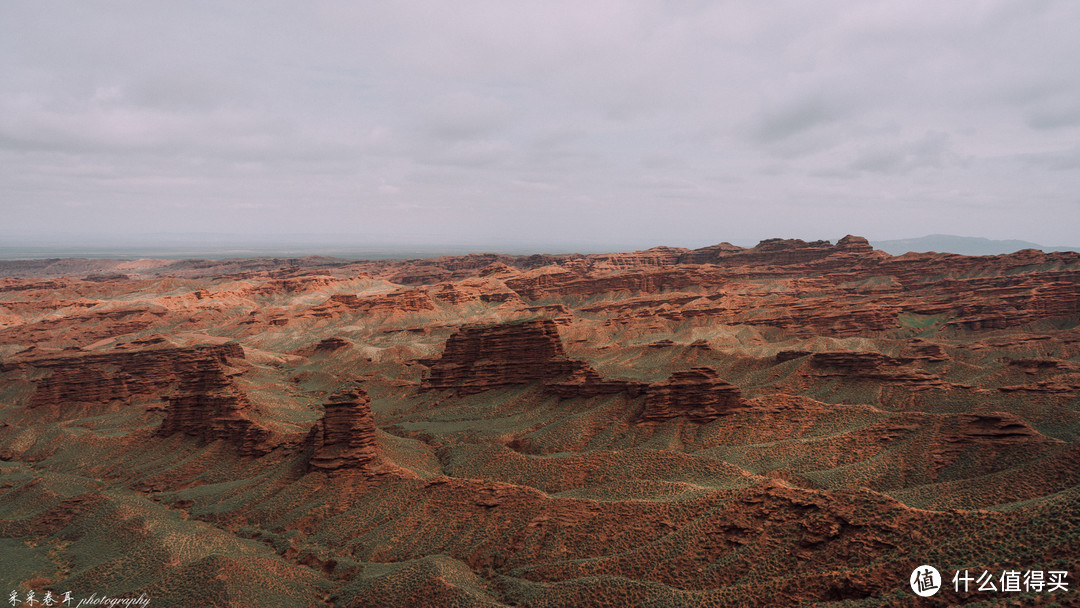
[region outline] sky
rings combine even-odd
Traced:
[[[650,1],[281,2],[274,0],[215,2],[3,0],[0,11],[0,239],[68,239],[206,233],[262,238],[290,235],[374,243],[597,249],[665,245],[696,247],[724,241],[750,244],[768,237],[836,240],[848,233],[881,240],[943,233],[1061,245],[1080,245],[1080,35],[1080,3],[1070,0],[873,1],[849,0],[744,2]]]

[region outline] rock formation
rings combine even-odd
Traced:
[[[72,260],[0,262],[0,271],[33,272],[46,280],[0,279],[0,461],[0,513],[0,529],[11,546],[49,549],[23,564],[20,592],[86,587],[87,573],[103,588],[136,587],[176,605],[505,606],[517,605],[614,606],[739,603],[753,606],[905,603],[913,555],[952,555],[977,569],[1065,570],[1080,553],[1072,524],[1080,520],[1080,254],[1027,252],[980,258],[939,254],[889,256],[851,235],[838,241],[769,240],[749,249],[723,244],[692,251],[675,248],[593,255],[460,256],[426,260]],[[946,582],[933,601],[954,606],[991,597],[957,592]],[[1060,590],[1006,600],[1068,604],[1071,596]],[[384,409],[361,390],[325,391],[359,382],[387,401]],[[228,339],[244,344],[201,348],[169,347]],[[660,382],[606,378],[599,371],[615,370]]]
[[[423,386],[427,389],[453,389],[463,395],[507,386],[552,380],[569,375],[583,366],[584,362],[569,359],[564,352],[555,323],[548,319],[510,322],[493,325],[468,325],[462,327],[448,339],[442,357],[430,362],[430,376],[424,380]]]
[[[333,352],[352,346],[349,341],[339,337],[334,336],[323,339],[313,347],[313,351],[319,353],[326,353]]]
[[[212,359],[203,359],[189,362],[183,366],[178,394],[168,398],[164,419],[157,431],[158,436],[168,436],[179,433],[200,438],[206,441],[223,440],[237,447],[241,455],[260,455],[268,452],[274,447],[270,431],[250,418],[255,409],[244,393],[233,384],[220,361]]]
[[[681,264],[716,264],[726,266],[786,266],[813,263],[838,253],[845,256],[875,254],[866,238],[848,235],[833,245],[828,240],[821,240],[808,242],[798,239],[782,239],[778,238],[766,239],[751,249],[745,249],[724,243],[687,252],[681,255],[677,262]]]
[[[740,389],[720,378],[715,369],[707,367],[697,367],[686,371],[675,372],[666,381],[649,384],[645,392],[645,407],[640,417],[643,421],[662,421],[683,416],[695,422],[708,422],[743,406]]]
[[[650,267],[585,274],[570,271],[556,267],[526,273],[516,278],[505,281],[506,285],[525,298],[535,300],[547,297],[587,296],[610,292],[653,293],[697,287],[715,287],[728,282],[718,273],[678,267],[656,268]]]
[[[371,315],[379,314],[412,313],[434,310],[435,306],[428,292],[420,289],[411,289],[392,293],[367,296],[340,293],[331,295],[325,302],[312,308],[307,313],[317,318],[332,318],[344,313]]]
[[[822,377],[839,377],[905,384],[917,388],[943,388],[949,385],[938,376],[922,369],[909,366],[915,358],[897,358],[870,351],[830,351],[811,354],[810,361],[812,365],[820,370],[816,375]]]
[[[29,408],[45,408],[58,417],[75,406],[102,406],[116,402],[127,404],[134,400],[158,398],[164,390],[180,379],[182,371],[199,361],[211,361],[223,363],[230,359],[244,359],[244,351],[238,343],[182,348],[153,349],[30,359],[0,364],[0,373],[20,369],[27,371],[39,370],[49,374],[38,380],[28,403]]]
[[[335,393],[324,405],[325,414],[313,427],[305,443],[313,450],[308,462],[308,470],[329,472],[344,469],[369,469],[378,464],[380,460],[373,414],[370,405],[370,400],[364,389],[352,388]]]
[[[939,470],[951,464],[975,447],[995,453],[1022,446],[1033,454],[1046,447],[1062,443],[1043,435],[1017,416],[1004,412],[988,412],[990,413],[960,414],[950,416],[942,422],[938,438],[930,452],[933,468]]]
[[[647,383],[630,380],[614,379],[605,378],[585,362],[579,362],[580,367],[564,378],[558,380],[545,383],[545,391],[563,398],[585,398],[617,394],[624,394],[631,398],[637,397],[644,393]]]

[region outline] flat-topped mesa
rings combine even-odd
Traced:
[[[650,384],[645,392],[645,407],[639,419],[646,421],[665,421],[673,418],[684,417],[696,422],[709,422],[743,406],[740,389],[720,378],[716,371],[709,367],[696,367],[686,371],[675,372],[665,381]]]
[[[346,469],[373,469],[382,463],[376,435],[376,429],[368,395],[362,388],[349,388],[336,393],[324,404],[325,414],[312,428],[305,442],[313,450],[308,462],[308,471],[330,472]]]
[[[840,259],[849,256],[873,256],[888,258],[887,254],[877,256],[866,238],[847,234],[834,245],[826,240],[820,240],[807,242],[800,239],[788,239],[774,238],[762,240],[755,247],[748,249],[739,248],[726,243],[694,250],[683,254],[679,259],[679,264],[719,264],[729,266],[752,266],[767,265],[784,266],[810,263],[840,254]]]
[[[93,408],[115,408],[157,399],[180,379],[180,370],[193,361],[210,360],[224,363],[230,359],[244,359],[244,351],[238,343],[181,348],[120,351],[53,357],[15,360],[0,366],[0,373],[20,371],[37,374],[46,373],[35,381],[36,386],[27,404],[37,417],[52,416],[58,419],[73,416],[75,412],[100,411]]]
[[[564,352],[556,325],[550,318],[488,325],[464,325],[447,340],[443,355],[430,363],[431,374],[423,383],[423,388],[431,390],[442,389],[455,389],[462,395],[508,386],[548,381],[569,375],[586,364],[581,361],[569,359]]]
[[[168,398],[165,417],[156,433],[160,437],[179,433],[200,438],[206,441],[223,440],[237,447],[242,455],[262,455],[272,450],[271,431],[249,418],[255,407],[241,390],[233,384],[220,361],[213,359],[203,359],[189,362],[180,370],[181,380],[177,394]]]

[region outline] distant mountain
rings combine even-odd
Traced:
[[[871,245],[876,249],[882,250],[893,255],[901,255],[908,252],[928,252],[953,253],[967,255],[993,255],[1011,253],[1025,249],[1037,249],[1045,252],[1060,251],[1080,251],[1080,247],[1050,247],[1022,240],[994,240],[978,237],[970,237],[951,235],[936,234],[917,238],[893,240],[871,241]]]

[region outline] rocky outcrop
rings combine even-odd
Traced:
[[[944,388],[950,385],[936,375],[921,369],[909,366],[915,358],[897,358],[871,351],[830,351],[811,354],[810,359],[811,365],[820,370],[816,375],[820,377],[840,377],[903,384],[919,388]]]
[[[46,375],[36,382],[36,387],[28,402],[28,408],[47,410],[61,417],[64,411],[85,406],[103,406],[111,403],[128,404],[136,400],[149,400],[159,398],[164,390],[180,380],[183,371],[199,361],[225,362],[231,359],[244,359],[244,351],[238,343],[195,347],[126,351],[31,359],[0,364],[0,373],[19,370],[36,374],[43,371]]]
[[[723,242],[718,244],[692,250],[679,256],[677,263],[684,264],[697,264],[716,263],[716,261],[738,252],[746,251],[746,248],[737,246],[727,242]]]
[[[841,239],[835,246],[826,240],[822,240],[807,242],[800,239],[787,239],[775,238],[762,240],[759,244],[749,250],[726,243],[694,250],[683,254],[677,262],[681,264],[717,264],[727,266],[744,266],[767,265],[781,266],[803,264],[816,261],[836,253],[851,254],[873,253],[873,249],[865,238],[849,235]]]
[[[169,397],[164,419],[156,433],[162,437],[179,434],[201,438],[205,441],[223,440],[237,447],[241,455],[255,456],[267,453],[280,441],[275,441],[268,429],[252,420],[255,408],[242,391],[234,385],[221,362],[213,359],[201,359],[186,364],[181,371],[181,380],[177,394]]]
[[[1019,358],[1008,360],[1008,365],[1018,368],[1022,371],[1029,374],[1033,374],[1046,371],[1080,371],[1080,363],[1060,359],[1050,358]]]
[[[595,254],[589,257],[592,267],[604,267],[628,269],[633,268],[669,266],[679,263],[681,257],[691,251],[684,248],[659,246],[645,250],[626,253],[602,254]]]
[[[346,469],[374,469],[381,461],[376,434],[376,429],[368,395],[362,388],[351,388],[336,393],[324,404],[325,414],[312,428],[305,443],[313,450],[308,462],[308,471],[330,472]]]
[[[940,344],[917,338],[909,341],[905,350],[910,353],[912,358],[916,360],[921,360],[929,362],[939,362],[951,359],[948,354]]]
[[[325,353],[334,352],[351,346],[351,344],[348,340],[338,337],[328,337],[317,343],[313,348],[314,352],[319,353]]]
[[[547,297],[589,296],[608,292],[641,293],[654,293],[691,288],[714,287],[725,284],[727,280],[718,273],[689,268],[670,268],[617,270],[598,273],[581,274],[561,269],[543,269],[523,274],[519,277],[507,280],[505,284],[526,299],[536,300]]]
[[[888,331],[896,328],[899,308],[869,305],[858,308],[846,308],[838,305],[829,298],[808,298],[793,301],[784,306],[776,305],[771,310],[767,309],[754,315],[740,319],[744,324],[774,327],[798,336],[807,337],[817,335],[826,335],[839,337],[864,335]]]
[[[1006,267],[996,276],[942,280],[934,283],[932,291],[905,304],[906,310],[925,315],[945,315],[952,317],[947,323],[954,327],[974,331],[1011,328],[1046,318],[1070,318],[1080,314],[1080,272],[1074,270],[1034,272],[1022,267],[1015,269]],[[1048,264],[1050,256],[1041,254],[1032,263]],[[969,258],[960,257],[956,264],[965,265]],[[923,272],[929,271],[924,265]]]
[[[581,366],[563,379],[545,384],[545,391],[561,398],[587,398],[619,394],[623,394],[630,398],[639,397],[649,387],[647,383],[630,380],[613,379],[605,378],[584,362],[580,362]]]
[[[558,293],[567,285],[582,278],[579,273],[556,266],[535,269],[504,281],[505,285],[522,297],[535,300],[540,298],[546,293]]]
[[[566,357],[554,321],[544,319],[485,326],[464,326],[448,340],[442,358],[424,363],[431,368],[431,375],[422,383],[425,389],[452,389],[463,395],[506,386],[542,382],[545,392],[564,398],[585,398],[621,394],[630,399],[646,395],[645,420],[662,420],[682,416],[698,421],[709,421],[742,404],[739,389],[719,378],[714,369],[702,367],[674,374],[667,381],[650,384],[638,381],[605,378],[585,362]]]
[[[1043,393],[1052,395],[1071,396],[1080,393],[1080,381],[1042,381],[1033,384],[1002,386],[997,389],[1004,393]]]
[[[392,293],[367,296],[362,296],[354,294],[334,294],[323,303],[310,309],[308,313],[311,317],[322,318],[332,318],[346,313],[372,315],[380,314],[413,313],[434,310],[435,306],[428,292],[420,289],[412,289]]]
[[[263,283],[254,292],[261,295],[297,294],[322,291],[344,280],[324,275],[304,275],[302,276],[289,276],[285,278],[278,278],[269,280]],[[288,269],[283,269],[279,274],[288,274]],[[301,268],[296,272],[304,272]]]
[[[815,367],[824,368],[834,368],[843,370],[853,375],[863,376],[875,373],[885,367],[895,367],[911,363],[912,359],[900,359],[885,355],[881,353],[872,351],[828,351],[811,354],[811,362]]]
[[[501,387],[547,381],[566,376],[580,369],[584,362],[569,359],[564,352],[555,323],[548,319],[510,322],[493,325],[468,325],[462,327],[448,339],[442,356],[438,360],[428,361],[431,375],[422,382],[425,389],[452,389],[463,395]]]
[[[682,417],[697,422],[709,422],[744,406],[740,390],[735,386],[721,379],[714,368],[704,367],[697,367],[686,371],[675,372],[666,381],[649,384],[645,391],[645,406],[640,418],[644,421],[661,421]]]
[[[812,351],[802,350],[783,350],[776,353],[774,361],[778,364],[810,355]]]
[[[1012,448],[1024,448],[1036,453],[1042,448],[1061,443],[1045,436],[1015,415],[1004,412],[990,412],[974,414],[960,414],[947,417],[942,423],[930,454],[933,469],[939,470],[951,464],[974,448],[980,448],[996,454]]]

